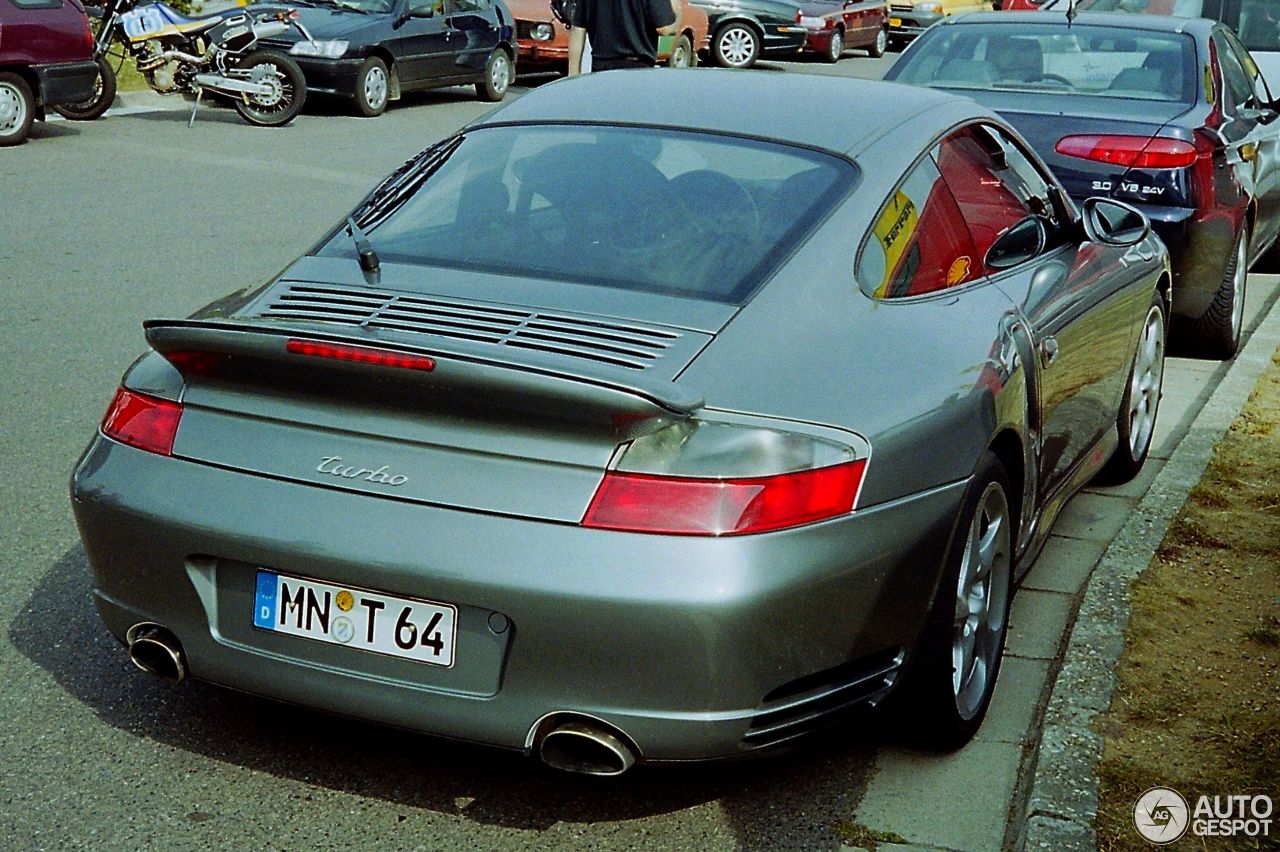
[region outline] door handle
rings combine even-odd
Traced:
[[[1059,353],[1059,345],[1054,336],[1046,336],[1040,343],[1039,347],[1042,366],[1047,368],[1055,361]]]

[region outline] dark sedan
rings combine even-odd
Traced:
[[[376,117],[405,92],[461,84],[474,84],[479,98],[492,101],[502,100],[514,76],[516,57],[514,19],[501,0],[297,0],[302,23],[314,40],[304,40],[297,32],[262,42],[264,46],[287,51],[303,70],[309,93],[350,98],[358,114]]]
[[[1020,14],[977,14],[947,21],[923,35],[887,74],[888,79],[958,91],[998,111],[1025,135],[1075,198],[1100,194],[1134,203],[1146,212],[1169,248],[1175,273],[1173,311],[1180,341],[1209,357],[1230,358],[1237,350],[1241,334],[1247,269],[1273,245],[1280,230],[1280,114],[1248,53],[1228,27],[1210,20],[1092,13],[1079,14],[1072,23],[1060,12],[1031,12]]]
[[[750,68],[761,56],[774,57],[796,54],[805,46],[808,31],[802,22],[801,6],[790,0],[690,0],[694,5],[706,12],[708,19],[708,54],[715,65],[727,68]]]
[[[1168,279],[1167,256],[1140,211],[1110,199],[1090,199],[1078,210],[1008,124],[970,100],[920,88],[803,74],[708,71],[587,74],[538,88],[412,158],[279,277],[215,302],[191,317],[146,322],[147,352],[131,367],[73,476],[72,496],[102,618],[140,668],[176,680],[189,676],[343,714],[524,752],[565,770],[617,775],[633,764],[745,756],[850,719],[896,693],[922,741],[954,749],[977,732],[996,684],[1015,577],[1029,568],[1067,499],[1099,472],[1132,478],[1147,457],[1160,398]]]

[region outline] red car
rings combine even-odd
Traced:
[[[0,146],[18,145],[25,140],[35,119],[43,119],[46,107],[84,100],[93,95],[98,84],[98,67],[93,57],[94,41],[81,0],[0,0]]]
[[[889,30],[889,7],[886,0],[806,0],[802,6],[801,22],[808,32],[804,50],[817,53],[830,62],[837,62],[846,48],[865,48],[871,57],[878,58],[887,50]]]

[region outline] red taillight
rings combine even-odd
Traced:
[[[849,513],[853,509],[865,469],[865,459],[821,468],[769,476],[720,480],[610,471],[603,479],[581,523],[587,527],[662,534],[716,536],[755,533],[802,525]]]
[[[182,414],[182,406],[177,403],[133,392],[121,387],[117,392],[103,419],[101,430],[109,438],[146,451],[167,456],[171,455],[174,441]]]
[[[426,371],[434,370],[435,363],[432,358],[371,348],[322,343],[295,339],[287,341],[286,347],[288,352],[305,356],[326,358],[381,366]]]
[[[1184,168],[1196,163],[1197,151],[1194,145],[1186,141],[1157,137],[1113,135],[1075,135],[1062,138],[1055,146],[1055,151],[1063,155],[1106,163],[1125,168]]]

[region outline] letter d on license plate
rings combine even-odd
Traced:
[[[342,587],[259,569],[256,578],[253,624],[259,628],[371,652],[447,667],[453,664],[457,616],[456,606],[428,601],[397,597],[357,587]]]

